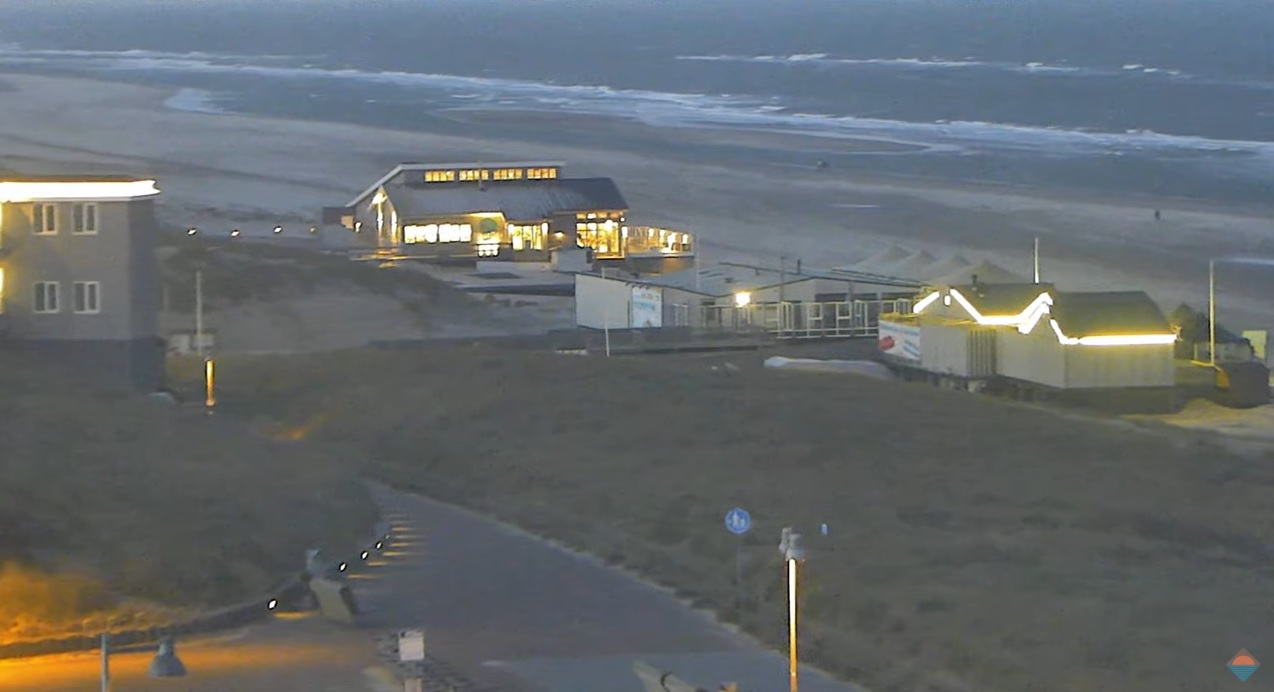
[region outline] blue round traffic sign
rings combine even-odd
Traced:
[[[751,523],[750,515],[743,508],[735,507],[725,514],[725,524],[727,529],[731,532],[737,535],[741,535],[745,533],[750,529]]]

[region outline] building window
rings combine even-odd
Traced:
[[[472,226],[468,224],[428,224],[426,225],[406,225],[403,230],[404,243],[408,244],[427,243],[438,243],[471,242],[472,236]]]
[[[474,169],[470,170],[463,170],[459,172],[459,179],[462,181],[471,181],[486,180],[490,179],[490,171],[485,169]]]
[[[524,170],[519,168],[517,169],[498,169],[494,171],[494,180],[516,180],[524,178],[523,177]]]
[[[531,169],[527,169],[527,179],[553,179],[557,177],[557,168],[533,168]]]
[[[100,282],[90,281],[86,282],[73,282],[73,311],[78,314],[95,314],[100,313]]]
[[[36,203],[33,208],[33,229],[35,234],[44,235],[51,235],[57,233],[56,217],[56,205]]]
[[[436,171],[425,171],[425,182],[450,182],[456,180],[456,172],[452,170],[440,170]]]
[[[55,282],[36,282],[34,285],[34,298],[32,312],[41,314],[56,313],[60,311],[59,293],[59,283]]]
[[[97,233],[98,229],[98,212],[97,205],[93,203],[87,203],[83,204],[75,204],[73,208],[73,215],[72,234],[92,235]]]

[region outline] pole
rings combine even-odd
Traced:
[[[785,288],[786,278],[785,265],[786,255],[780,255],[780,299],[780,303],[785,302]]]
[[[744,598],[743,587],[743,550],[744,536],[740,533],[736,547],[736,610],[738,610],[741,618]]]
[[[195,273],[195,330],[196,348],[199,355],[203,356],[204,352],[203,331],[202,279],[202,272],[197,270]]]
[[[1040,242],[1039,237],[1035,237],[1034,242],[1033,262],[1034,274],[1034,283],[1039,284],[1040,282]]]
[[[798,692],[797,626],[797,559],[789,559],[789,635],[790,667],[790,692]]]
[[[101,650],[101,692],[110,692],[109,659],[109,635],[106,633],[102,633],[100,646]]]
[[[605,349],[606,356],[608,359],[611,355],[611,351],[609,329],[609,313],[608,308],[604,312],[604,327]]]
[[[216,403],[215,396],[214,373],[214,361],[210,358],[205,360],[205,379],[206,399],[205,404],[210,413]]]
[[[1216,316],[1215,305],[1215,258],[1209,261],[1209,352],[1210,364],[1215,370],[1216,364],[1216,358],[1215,354],[1216,342],[1216,325],[1215,320]]]

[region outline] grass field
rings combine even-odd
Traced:
[[[0,359],[0,569],[0,641],[35,638],[71,632],[97,633],[102,627],[155,622],[206,605],[223,605],[259,594],[303,568],[306,547],[347,550],[367,535],[377,513],[355,473],[331,456],[304,445],[267,442],[236,421],[133,396],[128,397],[95,389],[47,363],[5,352]]]
[[[777,543],[783,525],[804,526],[807,548],[803,656],[877,690],[1211,690],[1234,684],[1223,664],[1236,650],[1269,641],[1269,530],[1274,519],[1272,460],[1235,457],[1204,436],[1174,429],[1099,422],[917,385],[763,370],[756,354],[722,357],[584,358],[469,347],[224,360],[220,376],[225,408],[316,443],[355,447],[373,476],[491,513],[632,568],[733,619],[777,648],[783,648],[785,585]],[[746,545],[746,604],[733,608],[734,538],[721,526],[725,511],[736,504],[751,510],[755,526]],[[829,523],[830,536],[816,535],[819,523]],[[724,360],[740,367],[712,369]]]

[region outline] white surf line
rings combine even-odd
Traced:
[[[830,205],[839,208],[864,209],[881,208],[881,205],[873,204],[854,204],[834,203]]]

